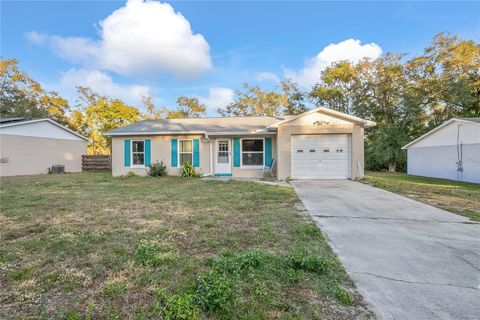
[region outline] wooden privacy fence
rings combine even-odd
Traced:
[[[82,171],[110,171],[111,169],[111,155],[82,155]]]

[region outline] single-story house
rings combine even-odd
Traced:
[[[402,149],[407,149],[407,174],[429,177],[442,178],[461,181],[480,183],[480,118],[454,118],[449,120],[406,145]]]
[[[364,174],[364,129],[376,123],[326,108],[318,108],[295,116],[279,117],[262,116],[258,117],[234,117],[146,120],[108,131],[104,134],[112,137],[112,172],[114,176],[126,175],[130,171],[144,175],[148,166],[155,161],[163,161],[167,168],[169,174],[178,175],[182,165],[187,161],[193,164],[197,171],[204,175],[244,177],[261,177],[264,166],[269,166],[274,158],[274,171],[278,179],[360,179]]]
[[[64,165],[66,172],[82,172],[82,155],[87,154],[87,147],[88,139],[50,119],[1,118],[0,121],[0,176],[31,175],[48,173],[49,169],[52,165]]]

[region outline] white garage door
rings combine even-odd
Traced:
[[[320,135],[293,135],[291,139],[291,160],[292,178],[297,179],[346,179],[350,178],[351,165],[350,156],[350,136],[346,134],[324,134]]]

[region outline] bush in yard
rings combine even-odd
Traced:
[[[157,161],[152,164],[151,165],[149,169],[147,169],[147,173],[149,176],[156,177],[160,177],[167,176],[167,171],[166,166],[163,161],[159,162]]]
[[[188,161],[186,162],[185,162],[181,169],[181,176],[185,178],[195,177],[199,177],[200,176],[195,170],[192,164]]]
[[[227,312],[229,308],[233,304],[235,297],[234,287],[233,283],[227,275],[214,270],[206,272],[199,275],[196,280],[195,287],[195,302],[205,311],[209,313],[223,312]]]

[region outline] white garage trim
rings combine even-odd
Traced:
[[[351,134],[313,134],[311,135],[291,135],[291,177],[294,179],[351,179]]]

